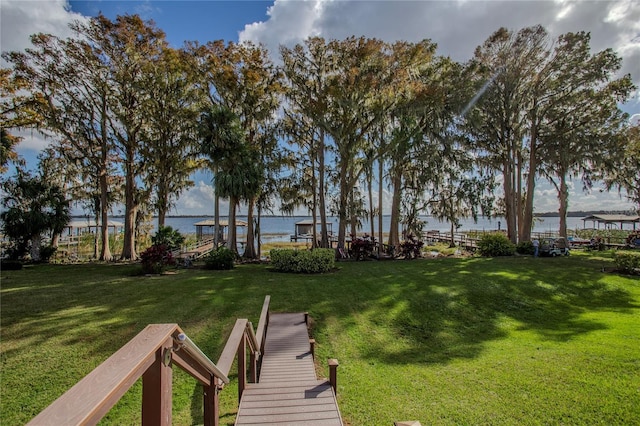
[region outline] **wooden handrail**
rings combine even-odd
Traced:
[[[167,349],[173,347],[173,339],[177,331],[182,332],[176,324],[156,324],[149,325],[136,336],[99,366],[86,376],[28,423],[30,425],[84,425],[97,423],[134,383],[150,369],[158,360],[163,358],[163,352]]]
[[[260,345],[259,347],[261,352],[264,353],[264,343],[266,339],[266,335],[269,319],[270,295],[266,295],[261,312],[260,318],[258,323],[258,327],[256,333],[256,339]]]
[[[152,324],[148,326],[105,361],[30,421],[27,425],[93,425],[99,421],[141,376],[143,386],[142,425],[165,426],[171,425],[172,397],[172,365],[176,365],[204,385],[204,425],[219,425],[219,392],[225,383],[229,383],[228,374],[236,355],[238,359],[238,385],[240,397],[247,384],[246,346],[249,345],[251,352],[250,380],[257,383],[257,364],[266,333],[268,317],[269,295],[263,305],[259,327],[260,341],[256,336],[250,322],[246,319],[238,319],[216,365],[190,340],[177,324]]]

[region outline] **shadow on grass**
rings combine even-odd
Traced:
[[[373,327],[390,327],[394,337],[402,341],[403,345],[395,345],[392,341],[371,339],[361,351],[363,356],[391,364],[420,363],[445,363],[457,358],[475,358],[482,352],[485,342],[507,337],[501,322],[516,321],[519,330],[530,330],[540,335],[543,340],[566,341],[582,334],[605,328],[604,323],[582,318],[582,314],[588,311],[606,310],[629,314],[640,307],[628,291],[605,284],[593,269],[585,266],[584,259],[551,259],[545,264],[540,264],[540,259],[527,258],[489,259],[474,258],[470,259],[452,259],[422,260],[419,268],[400,263],[389,277],[385,277],[375,268],[366,268],[361,271],[360,288],[366,288],[369,293],[368,302],[358,309],[369,312],[368,316]]]
[[[63,345],[90,347],[89,354],[101,363],[150,323],[177,323],[212,360],[217,361],[236,318],[249,318],[256,326],[264,295],[271,294],[273,312],[309,312],[316,322],[314,333],[328,338],[331,332],[355,337],[365,342],[352,349],[362,357],[390,364],[441,363],[480,356],[487,341],[507,338],[503,321],[515,321],[519,330],[529,330],[551,341],[567,341],[579,335],[604,328],[604,323],[583,318],[584,312],[606,310],[629,314],[639,309],[637,299],[625,289],[605,282],[586,257],[555,259],[512,258],[500,259],[431,259],[411,261],[342,263],[339,271],[319,276],[271,273],[264,265],[245,265],[230,271],[181,270],[177,275],[154,277],[131,276],[137,267],[108,265],[40,266],[20,271],[2,271],[2,298],[3,362],[26,351],[36,354],[41,347]],[[202,396],[197,385],[191,397],[192,419],[200,419]],[[389,336],[378,339],[365,336],[378,328],[384,328]],[[21,368],[8,362],[7,368]]]

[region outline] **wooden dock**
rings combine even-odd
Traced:
[[[268,328],[260,373],[259,382],[248,384],[242,395],[235,425],[267,425],[271,424],[284,425],[343,425],[336,399],[335,393],[329,381],[317,379],[304,313],[270,313]]]

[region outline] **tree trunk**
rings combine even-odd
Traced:
[[[218,248],[220,243],[220,209],[219,204],[220,198],[217,189],[215,189],[215,179],[218,170],[217,165],[214,164],[214,192],[215,190],[214,199],[214,247]]]
[[[356,213],[357,209],[356,208],[355,189],[350,185],[348,187],[352,188],[349,193],[350,195],[350,204],[349,202],[350,209],[349,213],[350,219],[350,234],[352,239],[356,237],[357,233],[357,217]]]
[[[527,179],[526,194],[526,198],[520,238],[520,241],[531,241],[531,234],[533,226],[533,207],[535,187],[535,179],[537,170],[537,145],[535,142],[537,139],[537,129],[535,123],[532,129],[531,136],[529,159],[529,167]]]
[[[257,247],[257,251],[256,256],[259,260],[261,257],[261,226],[262,210],[260,205],[258,206],[257,223],[256,235]]]
[[[235,197],[230,197],[229,202],[228,232],[227,239],[227,247],[235,253],[238,254],[237,246],[236,229],[236,206],[237,202]]]
[[[449,248],[453,248],[455,247],[454,228],[454,223],[452,219],[450,228],[451,236]]]
[[[347,176],[346,177],[347,169],[347,164],[343,161],[340,165],[340,188],[338,210],[339,225],[338,236],[338,248],[345,248],[347,219],[347,207],[349,199],[349,195],[352,189],[353,188],[349,188]]]
[[[513,185],[513,172],[512,165],[506,160],[504,164],[504,169],[503,179],[505,198],[505,218],[507,225],[507,231],[508,237],[515,245],[517,242],[517,221],[515,207],[515,197]]]
[[[159,204],[158,213],[158,228],[165,226],[165,221],[168,203],[168,195],[166,190],[160,190],[158,196],[159,200],[160,200]]]
[[[106,166],[101,170],[99,178],[100,192],[101,238],[100,261],[112,261],[112,255],[110,250],[108,220],[108,186]],[[106,154],[102,155],[106,157]]]
[[[379,194],[378,207],[379,210],[378,215],[378,243],[378,253],[380,258],[382,253],[383,235],[383,159],[381,154],[378,161],[379,169],[379,179],[378,190]]]
[[[125,213],[124,236],[123,247],[121,259],[126,260],[137,260],[137,255],[135,251],[135,221],[137,209],[137,204],[135,198],[135,191],[136,187],[133,169],[134,154],[132,148],[127,148],[127,155],[125,177]]]
[[[371,237],[373,238],[375,237],[374,216],[373,190],[373,161],[370,166],[371,167],[369,175],[367,179],[368,192],[369,206],[369,211],[370,233]]]
[[[568,191],[566,180],[566,173],[563,169],[559,172],[560,184],[560,190],[558,195],[559,201],[559,214],[560,218],[559,227],[559,236],[566,238],[567,236],[567,225],[566,220],[568,208],[568,200],[569,196]]]
[[[316,177],[315,162],[312,157],[311,177],[312,181],[311,184],[312,188],[312,207],[311,211],[312,215],[312,221],[313,225],[312,230],[312,249],[318,248],[317,227],[317,199],[318,197],[316,191],[317,181]]]
[[[402,175],[400,170],[394,171],[394,175],[392,178],[393,195],[392,199],[390,223],[388,242],[389,245],[398,248],[400,244],[400,240],[398,232],[400,216],[401,190],[402,180]]]
[[[254,245],[255,236],[253,218],[253,212],[255,204],[255,198],[251,197],[248,204],[247,225],[247,236],[245,248],[243,256],[248,259],[255,259],[256,255],[255,244]]]
[[[40,253],[41,241],[41,236],[38,232],[38,234],[32,236],[31,239],[30,255],[32,260],[36,262],[40,261],[41,259]]]
[[[330,245],[328,232],[326,212],[325,193],[325,155],[324,132],[321,128],[318,149],[318,178],[319,182],[318,195],[318,205],[320,213],[321,233],[321,247],[326,248],[330,248]]]

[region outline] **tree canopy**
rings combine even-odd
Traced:
[[[106,223],[115,203],[123,204],[125,219],[123,259],[137,258],[135,238],[138,226],[149,214],[157,214],[160,226],[179,195],[193,185],[192,174],[200,168],[210,168],[214,176],[216,225],[219,221],[218,197],[230,200],[229,219],[234,222],[237,203],[247,204],[249,228],[245,256],[259,256],[259,222],[262,211],[269,208],[278,190],[286,210],[305,205],[321,223],[320,245],[328,247],[327,214],[334,213],[339,219],[337,243],[343,245],[365,217],[372,223],[383,214],[382,194],[388,193],[391,201],[389,243],[398,247],[402,232],[420,233],[424,215],[445,219],[455,225],[460,218],[494,214],[505,215],[510,240],[529,240],[532,226],[536,179],[547,178],[558,190],[561,217],[567,214],[567,179],[580,178],[588,189],[595,178],[627,192],[631,200],[638,203],[638,168],[634,162],[638,129],[630,126],[619,107],[635,88],[629,76],[617,76],[622,60],[612,49],[592,53],[588,32],[567,33],[553,39],[541,25],[513,31],[501,27],[481,44],[468,62],[462,64],[437,54],[437,46],[431,40],[389,42],[359,36],[330,41],[316,36],[292,47],[281,46],[279,66],[263,46],[219,40],[201,44],[190,42],[180,49],[170,48],[161,29],[135,15],[119,16],[113,21],[101,15],[86,22],[71,25],[76,36],[64,40],[47,34],[35,34],[29,50],[3,53],[11,68],[1,70],[2,106],[1,168],[14,161],[17,139],[9,134],[12,128],[38,128],[52,141],[50,156],[69,166],[56,168],[69,196],[86,204],[102,224],[100,259],[111,260]],[[230,223],[230,246],[235,249],[235,225]],[[496,182],[501,182],[502,197],[494,197]]]

